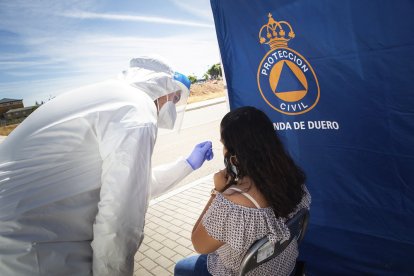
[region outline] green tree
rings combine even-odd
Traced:
[[[212,79],[218,79],[222,78],[222,72],[221,65],[222,64],[218,63],[213,65],[208,69],[207,73],[210,77]]]
[[[197,77],[193,75],[189,75],[188,78],[190,80],[191,84],[193,84],[197,81]]]

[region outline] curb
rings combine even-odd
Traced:
[[[219,97],[221,98],[217,98],[203,101],[190,104],[187,105],[186,110],[187,111],[195,110],[206,107],[222,103],[226,102],[226,97]]]

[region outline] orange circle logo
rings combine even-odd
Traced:
[[[319,100],[320,94],[319,84],[315,73],[308,61],[298,53],[288,47],[288,42],[296,36],[290,24],[285,21],[277,21],[273,19],[271,14],[269,13],[268,23],[262,26],[259,32],[259,39],[260,43],[269,45],[271,50],[264,56],[258,68],[257,75],[257,81],[259,90],[266,103],[275,110],[281,113],[289,115],[296,115],[306,113],[315,107]]]
[[[312,67],[301,55],[291,49],[282,47],[269,51],[262,60],[259,66],[257,74],[258,87],[261,94],[266,103],[278,112],[289,115],[296,115],[305,113],[311,110],[317,103],[319,99],[320,93],[318,81]]]

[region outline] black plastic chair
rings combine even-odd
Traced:
[[[276,257],[285,250],[287,246],[291,243],[293,239],[297,239],[298,246],[302,240],[305,234],[308,222],[309,216],[309,211],[304,208],[297,212],[294,217],[287,222],[288,227],[290,232],[290,236],[289,240],[280,243],[273,244],[265,237],[255,242],[249,249],[246,253],[241,263],[239,272],[239,276],[247,275],[246,273],[254,269],[260,265]],[[305,263],[302,261],[297,261],[294,270],[291,275],[305,275]]]

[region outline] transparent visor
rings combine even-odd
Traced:
[[[173,129],[166,129],[162,128],[161,132],[165,133],[178,132],[181,130],[182,124],[184,119],[184,115],[186,108],[189,95],[189,92],[187,88],[182,88],[181,90],[171,93],[167,95],[167,99],[168,101],[172,101],[175,105],[176,109],[176,113],[177,113],[176,118]]]

